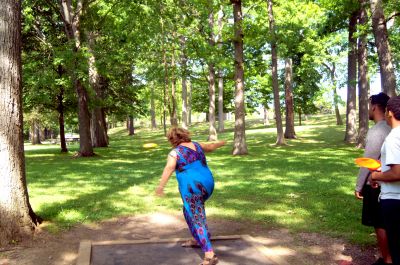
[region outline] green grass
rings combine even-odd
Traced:
[[[296,127],[297,139],[288,141],[288,146],[276,147],[274,143],[276,139],[276,129],[263,126],[258,120],[248,121],[246,133],[249,155],[235,157],[231,155],[233,136],[233,127],[231,123],[226,124],[227,131],[218,138],[229,140],[228,145],[207,156],[209,166],[214,174],[216,186],[213,196],[207,203],[207,216],[236,220],[246,222],[250,221],[265,224],[266,229],[274,227],[283,227],[295,232],[315,232],[346,239],[362,245],[373,243],[373,238],[368,234],[373,231],[360,225],[361,202],[355,199],[353,193],[358,169],[354,166],[353,159],[361,155],[362,151],[343,143],[344,127],[335,125],[334,116],[320,116],[303,122],[303,126]],[[26,146],[27,175],[30,198],[34,210],[42,217],[50,222],[49,229],[57,231],[79,223],[94,222],[119,216],[162,211],[177,213],[181,211],[181,202],[177,188],[175,177],[171,177],[166,189],[166,197],[158,198],[154,196],[154,190],[159,180],[170,148],[161,131],[137,130],[137,134],[132,137],[126,135],[124,128],[117,128],[110,132],[110,148],[95,148],[97,156],[90,158],[72,158],[73,151],[78,150],[78,145],[70,146],[70,154],[61,154],[58,146]],[[207,137],[208,128],[206,124],[199,124],[191,128],[193,140],[204,141]],[[158,143],[158,148],[148,149],[143,148],[143,143]]]

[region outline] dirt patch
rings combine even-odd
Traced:
[[[10,249],[0,251],[0,265],[71,265],[76,263],[80,240],[102,241],[111,240],[135,240],[140,239],[163,238],[190,237],[183,217],[179,214],[174,215],[157,213],[152,214],[128,217],[123,217],[89,225],[80,225],[62,233],[56,235],[48,233],[43,229],[39,229],[33,240],[22,242],[17,246]],[[248,234],[258,239],[268,250],[265,254],[275,260],[285,260],[286,264],[307,265],[328,265],[332,264],[339,265],[351,264],[356,265],[369,265],[375,260],[376,248],[364,248],[349,244],[345,241],[315,234],[304,233],[292,234],[283,229],[269,229],[259,224],[247,223],[215,219],[211,217],[208,222],[212,235],[235,235]]]

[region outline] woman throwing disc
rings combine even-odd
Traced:
[[[224,145],[226,141],[220,141],[205,143],[192,142],[189,131],[181,128],[174,127],[169,130],[167,136],[168,140],[174,148],[169,154],[166,165],[163,171],[159,185],[156,190],[157,196],[164,196],[163,190],[171,175],[175,170],[183,205],[183,212],[184,216],[194,240],[184,243],[183,246],[200,246],[204,253],[204,261],[199,265],[213,265],[218,263],[218,259],[213,250],[210,239],[210,234],[208,230],[204,205],[205,201],[211,196],[214,188],[214,181],[213,176],[207,165],[206,158],[204,152],[210,152]]]

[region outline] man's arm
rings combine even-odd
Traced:
[[[372,173],[371,178],[374,181],[378,181],[391,182],[400,181],[400,164],[392,164],[394,165],[390,165],[390,170],[383,172],[377,172],[377,171]]]
[[[367,136],[365,149],[363,157],[366,157],[376,159],[380,159],[380,153],[382,145],[386,137],[388,132],[386,133],[382,130],[375,130],[371,128],[368,133]],[[362,190],[364,185],[367,181],[370,171],[366,168],[360,168],[355,189],[355,195],[357,199],[362,199]]]

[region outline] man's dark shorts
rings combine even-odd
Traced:
[[[362,193],[363,197],[362,218],[362,224],[367,226],[371,226],[377,228],[383,228],[384,226],[383,218],[378,200],[378,199],[380,192],[380,188],[373,188],[369,185],[365,184],[363,188]]]

